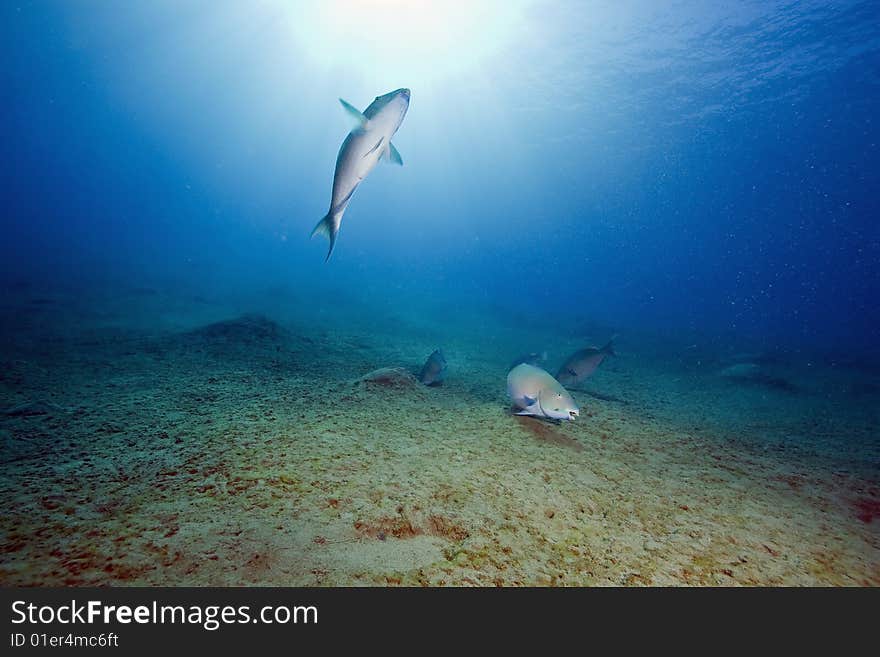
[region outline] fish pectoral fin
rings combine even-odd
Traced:
[[[515,415],[520,416],[531,416],[536,415],[535,413],[529,410],[523,410],[516,412]]]
[[[364,128],[370,120],[359,110],[341,98],[339,100],[343,107],[349,115],[357,121],[359,127]]]
[[[382,159],[390,163],[402,166],[403,164],[402,158],[393,143],[389,142],[388,148],[383,153]]]
[[[527,407],[531,407],[537,403],[537,398],[531,398],[527,396],[523,396],[523,401],[526,403]]]
[[[384,142],[384,136],[380,138],[380,139],[368,152],[364,154],[363,158],[365,158],[370,155],[376,151],[381,147]]]

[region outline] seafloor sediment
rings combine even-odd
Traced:
[[[517,327],[493,317],[426,328],[417,322],[367,328],[330,321],[312,326],[237,312],[145,329],[78,315],[58,332],[51,300],[16,313],[6,308],[1,377],[0,583],[12,585],[880,585],[880,452],[877,431],[878,391],[861,371],[794,362],[779,376],[743,381],[717,375],[725,363],[663,342],[621,336],[617,358],[607,361],[576,397],[583,409],[577,422],[560,425],[510,415],[505,390],[506,365],[520,352],[551,347],[551,361],[583,346],[581,339]],[[440,345],[450,365],[446,384],[435,388],[406,383],[358,382],[359,377],[379,367],[417,368]]]

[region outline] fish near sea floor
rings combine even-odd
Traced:
[[[631,401],[627,406],[594,399],[578,422],[555,425],[507,415],[503,368],[518,344],[540,342],[543,336],[499,328],[484,340],[466,324],[441,327],[457,355],[456,376],[440,388],[390,391],[380,385],[352,386],[352,380],[405,354],[423,354],[431,348],[419,330],[366,331],[345,319],[309,329],[276,319],[279,330],[264,331],[248,321],[218,338],[213,331],[78,328],[63,334],[30,333],[0,344],[0,361],[20,363],[14,371],[0,371],[0,409],[47,398],[70,413],[0,416],[4,465],[0,497],[0,583],[14,585],[880,585],[880,524],[874,512],[880,499],[876,415],[843,391],[847,373],[811,370],[813,382],[829,392],[808,398],[728,385],[713,373],[683,371],[653,355],[669,352],[654,345],[603,374],[603,390]]]
[[[545,370],[528,364],[523,363],[513,368],[507,375],[508,393],[517,411],[516,415],[528,415],[555,420],[575,420],[580,410],[567,390]]]
[[[447,363],[442,351],[438,349],[433,352],[429,357],[422,368],[418,377],[420,382],[428,386],[434,386],[441,385],[445,379],[447,368]]]
[[[556,379],[565,386],[571,387],[579,384],[592,375],[608,355],[616,355],[613,346],[614,337],[601,348],[593,347],[582,349],[569,356],[557,372]]]

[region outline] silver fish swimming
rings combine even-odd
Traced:
[[[342,142],[336,164],[329,212],[313,229],[311,236],[319,233],[327,235],[330,242],[325,262],[329,259],[334,249],[342,218],[357,187],[382,159],[399,165],[403,164],[401,155],[390,141],[401,125],[409,107],[410,89],[402,88],[377,97],[362,113],[346,101],[339,99],[344,108],[359,123]]]

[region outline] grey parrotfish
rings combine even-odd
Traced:
[[[440,385],[445,378],[447,367],[447,363],[441,350],[437,348],[429,357],[422,368],[418,378],[424,384],[430,386]]]
[[[602,348],[590,347],[577,351],[568,358],[559,370],[556,377],[559,382],[566,386],[577,385],[593,374],[608,355],[615,355],[612,338]]]
[[[516,408],[520,409],[516,415],[529,415],[557,420],[574,420],[579,414],[579,408],[567,390],[545,370],[522,362],[508,373],[507,382],[508,392]]]

